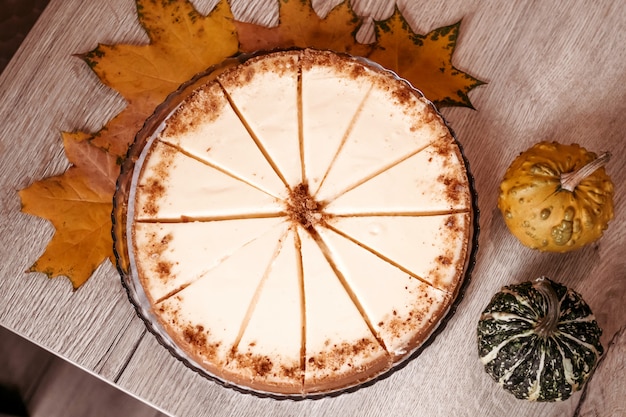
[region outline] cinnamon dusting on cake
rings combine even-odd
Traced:
[[[395,104],[404,107],[410,104],[415,99],[415,95],[413,91],[407,87],[408,88],[396,88],[392,91],[392,95],[394,99]]]
[[[211,341],[210,334],[210,330],[205,328],[202,324],[195,324],[183,319],[180,312],[180,307],[167,301],[160,303],[156,310],[161,314],[161,318],[169,322],[170,332],[173,332],[173,336],[181,342],[189,346],[190,351],[196,356],[209,363],[216,364],[220,361],[218,351],[221,345],[221,341]],[[183,300],[178,295],[173,298],[179,303]]]
[[[189,344],[194,352],[205,361],[212,363],[216,362],[218,355],[218,350],[221,344],[220,342],[211,342],[209,339],[210,334],[208,330],[205,330],[204,326],[188,324],[181,329],[181,333],[184,341]]]
[[[266,73],[273,73],[282,76],[297,72],[299,53],[294,51],[289,51],[278,53],[271,56],[262,55],[258,57],[250,59],[243,64],[227,70],[217,78],[222,85],[228,85],[229,89],[234,88],[245,88],[254,78],[257,73],[265,74]]]
[[[400,338],[404,335],[414,333],[416,329],[418,329],[423,326],[422,318],[424,317],[425,311],[412,310],[406,317],[394,317],[389,319],[380,329],[390,334],[395,338]]]
[[[153,148],[149,154],[158,153],[158,157],[152,158],[158,161],[157,163],[148,167],[144,173],[146,176],[142,179],[137,186],[138,190],[137,195],[139,212],[138,215],[146,215],[150,217],[155,217],[159,211],[159,202],[164,196],[166,192],[166,188],[164,184],[169,175],[169,171],[172,166],[174,158],[177,150],[165,145]]]
[[[161,236],[155,232],[151,232],[148,236],[148,240],[147,244],[149,257],[153,257],[160,256],[166,250],[173,239],[173,235],[171,233]]]
[[[185,341],[190,344],[196,348],[204,348],[207,344],[207,339],[204,327],[200,325],[193,326],[189,325],[182,330],[182,334]]]
[[[443,163],[444,168],[448,166],[452,160],[454,143],[453,144],[453,139],[449,134],[444,132],[444,133],[430,144],[430,149],[437,155],[442,157]]]
[[[170,276],[171,270],[173,265],[171,262],[163,261],[159,261],[157,264],[155,269],[157,273],[162,280],[167,280]]]
[[[166,127],[163,132],[164,138],[173,137],[180,137],[196,129],[203,124],[213,122],[219,117],[221,110],[227,103],[219,86],[212,82],[198,90],[194,91],[166,122]]]
[[[305,183],[301,183],[295,187],[290,191],[290,195],[286,205],[286,211],[291,220],[295,223],[300,225],[307,230],[311,231],[313,227],[326,221],[327,214],[323,213],[323,205],[314,199],[309,192],[309,186]]]
[[[304,50],[300,59],[300,63],[302,70],[309,70],[316,67],[329,67],[334,68],[338,71],[342,71],[346,64],[346,60],[335,54],[325,51],[320,51],[307,49]]]
[[[149,232],[146,237],[146,246],[148,258],[155,261],[151,263],[150,273],[156,275],[160,280],[165,282],[171,278],[173,263],[162,259],[162,255],[168,248],[173,239],[173,235],[169,233],[165,235],[161,235],[156,232]]]
[[[412,341],[407,343],[412,343],[431,331],[433,325],[433,321],[432,317],[442,302],[427,291],[419,290],[413,294],[413,302],[409,301],[411,306],[409,311],[402,314],[388,315],[378,324],[383,333],[390,334],[392,338],[398,339],[402,339],[408,335],[412,335]],[[403,352],[405,347],[400,347]]]
[[[469,227],[469,216],[466,214],[462,216],[458,215],[449,215],[445,220],[444,227],[440,232],[440,239],[444,244],[442,247],[443,252],[435,258],[435,264],[432,269],[428,272],[429,280],[435,287],[445,289],[449,287],[454,289],[463,271],[467,254],[467,249],[466,245],[468,236],[467,228]],[[455,249],[461,236],[463,237],[463,242],[460,253],[455,253]],[[456,282],[448,282],[453,276]]]
[[[354,80],[371,75],[373,71],[354,58],[345,55],[341,55],[327,51],[312,50],[308,49],[303,51],[300,61],[301,68],[306,71],[310,70],[317,67],[323,67],[332,68],[336,73],[338,77],[343,77]]]
[[[160,180],[155,178],[150,178],[152,179],[147,180],[147,184],[138,186],[143,188],[149,197],[143,206],[143,210],[146,215],[152,216],[156,216],[159,210],[159,206],[156,202],[159,198],[165,194],[165,188]]]
[[[300,381],[302,377],[302,369],[299,363],[290,367],[283,365],[280,366],[280,375],[286,378]]]
[[[250,377],[254,379],[259,378],[267,378],[290,379],[300,381],[302,371],[299,363],[295,363],[291,365],[287,364],[276,363],[267,355],[256,354],[252,352],[239,352],[235,346],[230,351],[227,359],[229,366],[239,369],[242,373],[250,373]]]
[[[440,159],[442,166],[442,173],[437,177],[437,181],[443,185],[446,199],[452,205],[469,204],[468,182],[465,173],[462,169],[462,162],[459,167],[461,159],[459,154],[456,150],[453,141],[452,137],[448,137],[441,140],[435,141],[430,145],[430,149],[436,154],[442,157]]]
[[[456,216],[450,215],[446,220],[445,225],[448,229],[450,234],[454,235],[453,236],[463,232],[464,230],[465,224],[459,224],[458,219]]]
[[[452,264],[452,260],[450,256],[448,255],[439,255],[436,259],[437,263],[444,266],[448,266]]]
[[[331,345],[327,349],[309,357],[306,362],[307,368],[313,370],[338,371],[345,366],[351,367],[355,366],[355,359],[362,357],[370,357],[380,347],[372,339],[362,338],[353,343],[343,342],[338,344],[328,340],[327,345]]]
[[[367,75],[368,73],[367,68],[361,65],[352,65],[350,68],[349,76],[353,79],[357,79]]]
[[[229,363],[235,362],[237,366],[243,369],[248,369],[253,371],[253,377],[261,377],[265,376],[271,372],[274,366],[271,359],[267,356],[263,355],[257,355],[250,352],[244,353],[240,353],[231,348],[229,355]]]
[[[467,200],[468,194],[466,188],[467,182],[463,181],[456,177],[451,177],[440,175],[437,180],[445,185],[445,192],[447,199],[451,203],[460,203]]]
[[[440,288],[444,288],[448,286],[448,284],[446,284],[448,275],[450,271],[450,266],[454,264],[454,255],[451,250],[446,250],[446,253],[440,255],[435,258],[435,265],[428,273],[429,280],[435,287]]]

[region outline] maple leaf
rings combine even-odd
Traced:
[[[354,39],[362,19],[356,15],[346,0],[334,7],[325,18],[321,18],[315,11],[310,0],[280,0],[279,7],[279,25],[270,28],[250,23],[235,21],[240,44],[240,51],[245,52],[250,52],[280,48],[289,48],[294,47],[324,49],[347,53],[357,56],[365,56],[371,51],[371,46],[359,43]]]
[[[128,103],[127,108],[118,117],[117,124],[105,127],[96,138],[98,145],[109,148],[124,155],[136,132],[143,122],[166,97],[194,75],[236,53],[239,48],[232,13],[226,0],[221,0],[207,16],[200,15],[189,1],[153,0],[136,0],[138,19],[150,39],[150,43],[146,45],[100,45],[92,51],[82,56],[103,83],[120,93]]]
[[[368,58],[393,71],[419,89],[425,96],[439,107],[448,106],[465,106],[473,108],[467,94],[472,88],[485,83],[454,67],[451,62],[457,39],[460,26],[460,22],[436,29],[425,35],[415,34],[396,6],[394,13],[389,19],[375,22],[375,30],[377,41],[373,50]]]
[[[201,16],[188,1],[136,0],[138,17],[150,40],[148,45],[101,45],[82,57],[104,83],[121,94],[127,101],[126,108],[97,133],[78,132],[62,134],[67,157],[73,165],[63,174],[36,182],[19,193],[22,200],[22,211],[47,219],[54,225],[56,231],[41,257],[30,268],[31,272],[42,272],[51,277],[66,275],[76,289],[81,286],[104,260],[113,258],[111,231],[112,200],[120,163],[145,120],[166,97],[194,75],[236,53],[238,45],[232,14],[226,0],[221,0],[209,15]]]
[[[51,278],[60,275],[69,277],[75,289],[87,281],[97,266],[107,258],[112,259],[111,216],[112,200],[118,168],[115,156],[89,142],[89,135],[81,132],[71,134],[66,132],[62,136],[66,155],[73,165],[62,175],[47,178],[37,182],[19,192],[22,203],[22,211],[50,220],[56,230],[52,239],[48,244],[43,254],[29,270],[43,272]]]

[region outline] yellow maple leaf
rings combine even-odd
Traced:
[[[314,10],[310,0],[281,0],[279,11],[279,25],[270,28],[254,24],[236,21],[235,23],[242,52],[250,52],[280,48],[305,47],[343,52],[358,56],[365,56],[371,51],[371,46],[359,43],[354,38],[362,20],[354,13],[347,0],[334,7],[325,18],[321,18]]]
[[[420,35],[413,32],[410,26],[396,7],[394,14],[387,20],[375,22],[375,30],[377,41],[373,50],[368,58],[393,71],[410,82],[439,107],[448,106],[465,106],[473,108],[467,95],[469,91],[483,82],[456,68],[452,64],[452,56],[455,48],[460,26],[460,22],[436,29],[425,35]]]
[[[64,150],[72,166],[63,174],[36,182],[19,192],[22,203],[22,211],[50,220],[56,230],[55,234],[42,255],[29,270],[43,272],[51,278],[60,275],[69,277],[75,289],[82,285],[90,276],[98,265],[107,258],[112,259],[111,216],[112,202],[111,197],[115,188],[115,180],[118,170],[115,156],[90,143],[87,134],[78,132],[73,134],[63,133]]]
[[[226,0],[221,0],[207,16],[200,15],[189,1],[149,0],[136,0],[138,17],[151,42],[146,45],[107,45],[101,44],[95,49],[81,57],[87,62],[103,83],[117,91],[127,100],[129,106],[117,117],[122,119],[122,129],[117,125],[107,126],[99,136],[107,136],[98,140],[98,144],[105,147],[121,148],[125,154],[127,148],[134,138],[137,129],[123,129],[123,125],[139,126],[169,94],[194,75],[236,53],[238,49],[237,36],[233,22],[234,18]],[[120,130],[127,130],[126,134],[120,134]]]

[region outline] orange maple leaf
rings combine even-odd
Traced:
[[[281,0],[279,8],[279,25],[270,28],[254,24],[236,21],[235,23],[242,52],[249,52],[294,47],[324,49],[347,53],[358,56],[365,56],[371,51],[371,46],[359,43],[354,39],[362,19],[357,16],[349,5],[349,1],[345,0],[330,11],[326,17],[322,18],[314,11],[311,0]]]
[[[221,0],[209,15],[202,17],[188,1],[137,0],[138,17],[150,40],[149,45],[102,45],[82,56],[103,83],[119,92],[127,100],[127,107],[96,134],[83,132],[63,133],[66,154],[72,165],[64,174],[37,182],[19,193],[22,200],[22,211],[48,219],[56,228],[55,234],[43,254],[31,267],[30,271],[42,272],[51,277],[63,275],[68,277],[75,288],[81,286],[104,260],[113,257],[111,230],[112,201],[120,163],[145,120],[166,97],[194,75],[236,53],[238,45],[232,14],[226,0]]]
[[[63,138],[65,152],[72,165],[64,174],[39,181],[18,192],[23,203],[21,211],[47,219],[54,225],[56,232],[43,254],[29,270],[43,272],[50,277],[61,275],[69,277],[75,289],[82,285],[90,276],[98,265],[107,258],[112,259],[111,216],[112,202],[111,197],[114,191],[118,168],[115,156],[90,143],[88,134],[78,132],[74,134],[64,133]]]
[[[368,57],[382,66],[395,72],[400,76],[408,80],[430,100],[440,107],[447,106],[462,106],[473,107],[467,95],[469,91],[483,82],[456,68],[452,64],[452,56],[455,48],[460,26],[460,22],[436,29],[425,35],[415,34],[396,6],[394,14],[387,20],[375,22],[375,30],[377,41],[372,52]]]

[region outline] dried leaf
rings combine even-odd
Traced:
[[[207,17],[200,15],[189,2],[176,1],[138,0],[137,7],[139,20],[151,40],[148,45],[100,45],[94,50],[84,55],[85,60],[97,74],[103,83],[116,90],[131,103],[137,99],[141,101],[151,98],[161,101],[181,84],[203,69],[222,61],[227,57],[237,52],[237,37],[232,23],[233,17],[226,1],[222,0]]]
[[[126,156],[130,144],[134,141],[136,133],[139,131],[145,122],[146,118],[150,116],[154,110],[154,108],[150,111],[144,111],[136,106],[127,106],[123,111],[113,118],[99,131],[91,135],[90,140],[93,144],[111,153],[119,158],[121,162]]]
[[[325,18],[321,18],[315,11],[310,0],[281,0],[279,11],[279,25],[271,28],[237,21],[235,23],[242,52],[250,52],[280,48],[301,47],[307,47],[332,50],[338,52],[343,52],[358,56],[365,56],[371,51],[371,46],[358,43],[354,38],[362,20],[353,11],[346,0],[332,9]]]
[[[98,265],[107,258],[112,259],[111,216],[112,200],[118,169],[115,156],[95,146],[87,140],[89,136],[83,133],[69,134],[65,133],[63,137],[66,156],[73,164],[64,174],[39,181],[19,192],[22,202],[22,211],[34,215],[47,219],[54,225],[56,232],[42,255],[29,270],[43,272],[51,278],[60,275],[69,277],[75,289],[82,285],[90,276]]]
[[[67,276],[75,288],[80,287],[106,258],[112,259],[111,216],[112,200],[120,162],[144,121],[165,97],[194,75],[236,53],[238,44],[231,11],[226,0],[221,0],[207,17],[200,15],[188,1],[137,0],[138,17],[150,40],[149,45],[100,45],[83,57],[104,84],[118,91],[128,102],[127,107],[96,134],[81,132],[63,134],[66,155],[73,165],[64,174],[37,182],[20,192],[22,211],[50,220],[56,230],[44,253],[29,270],[46,273],[50,277]]]
[[[393,71],[410,82],[439,107],[448,106],[465,106],[473,108],[467,94],[473,88],[484,83],[469,75],[455,68],[451,62],[460,26],[460,22],[436,29],[425,35],[415,34],[397,8],[394,13],[388,20],[375,22],[375,29],[377,40],[375,47],[369,58],[383,66]]]

